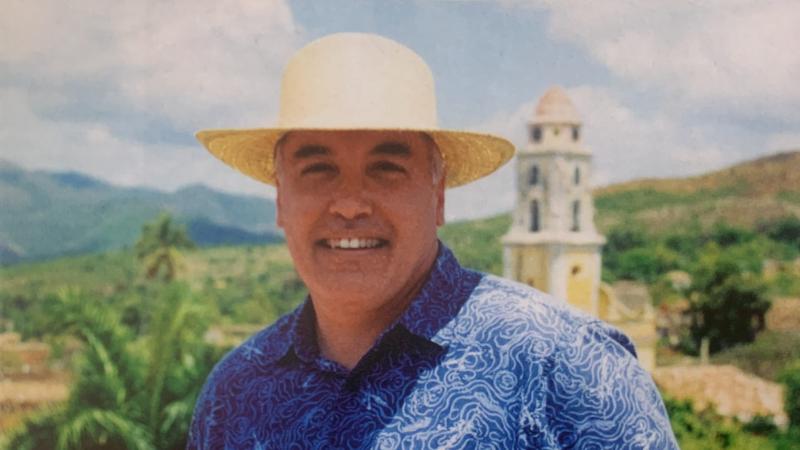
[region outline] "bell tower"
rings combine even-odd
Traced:
[[[590,182],[591,154],[581,141],[581,121],[575,108],[563,89],[557,86],[549,88],[539,101],[533,116],[528,122],[528,141],[526,146],[518,152],[516,164],[517,199],[510,230],[503,238],[505,276],[549,293],[593,315],[598,316],[598,292],[600,287],[601,249],[606,240],[596,231],[593,220],[594,211]]]

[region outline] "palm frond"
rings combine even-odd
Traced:
[[[126,449],[135,450],[154,450],[151,436],[143,425],[132,421],[120,415],[113,411],[97,409],[88,409],[80,412],[59,427],[56,450],[67,450],[82,449],[92,446],[104,447],[110,442],[118,442],[124,444]]]

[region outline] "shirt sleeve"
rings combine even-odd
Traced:
[[[518,443],[520,448],[576,449],[678,449],[662,399],[649,374],[638,364],[633,346],[625,335],[610,326],[597,322],[591,322],[565,335],[548,362],[544,376],[546,383],[541,380],[526,395],[520,417],[520,434]]]
[[[213,374],[208,379],[201,392],[196,403],[191,424],[189,430],[186,450],[208,450],[216,448],[224,448],[224,446],[216,447],[212,441],[215,437],[214,431],[218,407],[214,394],[215,388],[215,384]]]

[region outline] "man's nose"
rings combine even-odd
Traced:
[[[371,204],[360,196],[348,196],[346,197],[338,198],[333,201],[330,206],[330,213],[341,217],[348,220],[354,219],[372,214],[372,209]]]
[[[364,216],[368,216],[372,214],[372,205],[365,192],[363,182],[356,177],[352,177],[344,181],[337,187],[333,193],[333,199],[330,204],[329,210],[331,214],[337,215],[347,220],[355,219]]]

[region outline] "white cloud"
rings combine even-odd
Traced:
[[[624,102],[609,88],[593,86],[578,86],[567,90],[583,121],[583,140],[593,154],[593,166],[592,183],[596,186],[642,177],[686,176],[720,168],[729,162],[732,155],[741,156],[737,149],[722,149],[710,131],[701,125],[687,125],[674,120],[664,114],[645,115],[637,112]],[[514,159],[497,173],[487,178],[448,193],[448,219],[479,217],[510,210],[515,200]],[[536,102],[532,101],[521,105],[513,111],[499,114],[472,129],[508,136],[519,149],[527,143],[526,123],[533,114]]]
[[[176,126],[235,126],[268,124],[277,107],[277,94],[282,66],[297,44],[298,33],[289,7],[283,0],[229,0],[207,1],[178,0],[165,2],[130,0],[111,2],[101,0],[25,2],[14,0],[0,19],[0,62],[13,67],[27,78],[58,88],[70,82],[91,82],[95,80],[112,84],[123,98],[116,99],[120,106],[153,114],[175,122]]]
[[[496,172],[487,177],[464,186],[452,189],[447,191],[446,206],[446,217],[448,221],[479,218],[509,211],[513,208],[515,197],[515,169],[516,159],[514,158]],[[534,100],[521,105],[511,112],[499,112],[484,122],[468,128],[473,131],[495,134],[507,138],[518,148],[524,144],[527,136],[525,123],[532,116],[535,105]]]
[[[716,0],[694,1],[658,0],[648,1],[614,0],[595,2],[589,7],[581,0],[533,0],[529,2],[511,2],[515,5],[526,4],[545,8],[550,12],[549,31],[556,38],[572,42],[587,49],[589,53],[622,79],[644,88],[655,88],[667,94],[680,96],[695,104],[734,109],[740,114],[786,119],[787,115],[796,121],[800,121],[797,105],[800,99],[800,52],[797,47],[800,37],[800,3],[795,0]]]
[[[648,177],[682,176],[699,173],[718,168],[728,162],[732,149],[725,153],[704,127],[696,124],[688,124],[678,121],[663,113],[645,114],[635,111],[621,100],[611,89],[592,86],[580,86],[567,90],[584,121],[584,140],[594,155],[595,174],[594,181],[596,186],[633,178]]]
[[[39,117],[30,109],[30,100],[27,93],[18,89],[0,89],[0,123],[4,124],[0,131],[0,146],[3,150],[2,156],[26,168],[58,171],[75,170],[123,186],[143,186],[165,190],[172,190],[188,184],[202,182],[212,187],[225,191],[273,197],[275,192],[272,188],[251,180],[234,171],[218,161],[200,146],[180,146],[164,144],[143,145],[113,135],[107,126],[98,122],[92,123],[57,121]]]
[[[11,0],[0,19],[0,65],[5,71],[0,77],[0,147],[3,156],[32,169],[77,170],[123,185],[143,185],[167,190],[198,181],[228,191],[273,195],[269,188],[243,177],[208,155],[199,144],[178,145],[161,142],[155,129],[151,135],[131,128],[142,124],[119,124],[119,117],[160,125],[169,130],[187,130],[218,127],[264,126],[272,123],[277,106],[281,69],[301,37],[285,0],[129,1],[108,2],[101,0],[28,2]],[[112,113],[83,114],[100,103]]]

